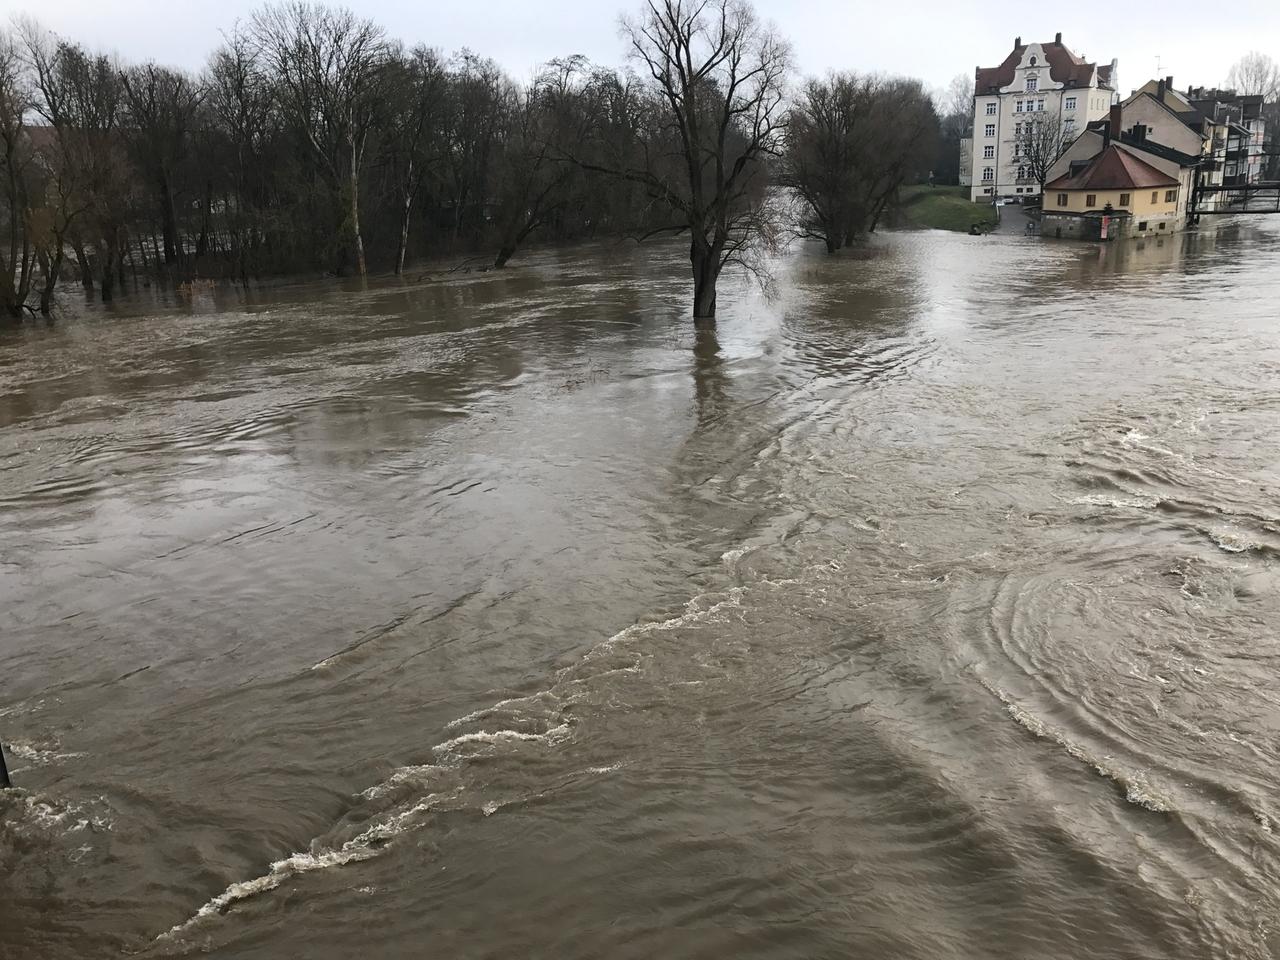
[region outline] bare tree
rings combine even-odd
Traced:
[[[623,31],[633,57],[643,70],[652,102],[641,114],[641,129],[625,160],[587,166],[639,184],[674,215],[670,230],[690,233],[690,258],[694,284],[693,313],[696,324],[714,325],[718,276],[729,262],[757,268],[752,252],[771,235],[773,223],[767,190],[767,161],[781,154],[784,124],[784,88],[791,64],[789,47],[741,0],[651,0],[638,18],[623,20]]]
[[[452,239],[457,242],[469,226],[473,231],[483,230],[486,220],[486,205],[493,174],[493,165],[507,112],[507,105],[513,93],[510,81],[495,62],[463,49],[452,61],[443,119],[445,187],[448,191],[453,221]]]
[[[939,116],[944,119],[955,117],[962,129],[967,130],[972,128],[974,108],[974,79],[972,75],[961,73],[952,78],[947,87],[935,94],[935,108]]]
[[[1033,114],[1022,122],[1022,133],[1017,138],[1017,162],[1027,168],[1029,176],[1036,180],[1042,191],[1050,170],[1066,151],[1075,138],[1072,131],[1064,124],[1059,110]]]
[[[383,75],[389,52],[383,29],[345,9],[295,0],[263,10],[253,17],[253,29],[270,72],[278,82],[280,102],[298,128],[322,174],[329,181],[337,201],[337,227],[354,255],[356,272],[363,277],[367,271],[360,221],[360,189],[366,146],[379,109]],[[344,258],[341,251],[338,264],[340,273]]]
[[[398,275],[403,271],[409,239],[413,206],[429,176],[438,176],[445,152],[443,130],[448,77],[438,55],[428,48],[418,47],[407,54],[399,53],[392,58],[387,88],[390,105],[385,125],[384,158],[394,185],[400,220],[394,271]]]
[[[869,212],[863,207],[863,183],[868,160],[866,147],[872,138],[872,101],[876,92],[873,78],[837,73],[824,80],[810,79],[788,117],[787,148],[780,179],[800,204],[795,221],[798,236],[823,240],[830,254],[839,250],[865,229]]]
[[[30,178],[33,159],[26,133],[25,118],[33,107],[33,99],[17,44],[7,32],[0,32],[0,192],[0,213],[7,222],[6,236],[0,249],[0,310],[11,319],[21,317],[30,291],[35,258],[31,234],[30,207]]]
[[[268,206],[270,174],[269,147],[276,127],[273,91],[263,69],[251,36],[238,26],[225,36],[224,44],[212,55],[203,79],[203,105],[209,134],[220,142],[219,156],[214,162],[222,164],[221,178],[229,195],[224,198],[232,274],[244,282],[248,280],[251,254],[263,240],[265,211]]]
[[[122,275],[125,237],[133,208],[135,176],[124,150],[121,134],[124,94],[119,65],[106,55],[92,54],[78,45],[62,40],[27,21],[21,27],[36,90],[34,109],[52,131],[54,140],[43,153],[48,163],[55,171],[63,206],[51,259],[60,265],[65,239],[73,248],[86,289],[93,288],[93,270],[86,246],[92,245],[103,301],[112,300],[116,280]]]
[[[178,168],[186,158],[190,144],[191,129],[201,97],[200,91],[189,77],[178,71],[148,63],[122,72],[127,112],[127,133],[139,168],[151,182],[159,206],[164,249],[164,262],[169,265],[176,263],[180,255],[175,204],[175,180]]]
[[[1280,66],[1272,57],[1254,50],[1237,60],[1228,73],[1227,85],[1243,95],[1261,95],[1267,103],[1280,100]]]
[[[565,141],[571,131],[565,127],[573,121],[557,108],[564,103],[572,85],[572,78],[583,66],[583,59],[575,57],[551,63],[525,90],[516,91],[510,102],[494,192],[498,204],[499,248],[494,264],[495,268],[503,268],[527,237],[553,217],[569,201],[570,187],[579,168],[560,159],[554,145]]]

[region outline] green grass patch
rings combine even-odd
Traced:
[[[990,204],[970,202],[969,188],[957,186],[932,186],[925,185],[903,186],[899,192],[898,219],[901,226],[968,232],[974,223],[982,224],[984,229],[989,229],[997,223]]]

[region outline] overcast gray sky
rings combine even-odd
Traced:
[[[1155,75],[1158,56],[1162,75],[1173,74],[1177,86],[1220,83],[1239,54],[1258,49],[1280,60],[1280,0],[1238,0],[1218,8],[1201,0],[1169,0],[1154,7],[1110,4],[1067,4],[1054,11],[1046,4],[974,4],[924,0],[870,3],[858,0],[757,0],[757,9],[792,40],[800,70],[807,75],[841,68],[917,75],[932,87],[943,87],[954,75],[1001,62],[1019,33],[1025,40],[1051,40],[1058,30],[1073,51],[1103,63],[1119,58],[1122,93]],[[587,0],[361,0],[346,5],[382,24],[394,36],[411,44],[421,42],[448,52],[465,46],[499,61],[519,79],[549,58],[578,53],[602,63],[620,64],[624,51],[617,34],[619,13],[638,8],[638,3],[591,2]],[[224,30],[262,5],[258,0],[61,0],[39,4],[26,0],[0,0],[0,11],[31,14],[52,30],[134,60],[150,59],[191,68],[201,67]]]

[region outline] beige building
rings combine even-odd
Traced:
[[[1091,121],[1105,117],[1115,97],[1117,60],[1106,66],[1088,62],[1065,46],[1060,32],[1051,43],[1024,43],[1017,37],[1012,51],[998,67],[976,69],[975,77],[975,116],[972,136],[968,144],[971,198],[976,201],[998,197],[1034,196],[1039,194],[1039,182],[1026,159],[1024,128],[1048,121],[1059,124],[1067,143],[1085,129]]]
[[[1042,236],[1109,240],[1121,237],[1168,234],[1182,230],[1188,220],[1188,205],[1202,157],[1199,152],[1188,153],[1158,141],[1155,131],[1136,118],[1152,116],[1147,106],[1139,103],[1131,115],[1125,107],[1114,105],[1106,122],[1097,123],[1080,136],[1054,166],[1045,185],[1041,230]],[[1180,144],[1198,149],[1198,139],[1177,138]]]

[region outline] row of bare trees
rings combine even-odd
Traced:
[[[551,62],[527,83],[516,83],[493,62],[465,50],[447,59],[428,47],[407,48],[355,12],[297,0],[265,8],[229,32],[198,75],[152,63],[128,65],[22,20],[0,35],[0,219],[8,228],[0,258],[0,312],[50,311],[56,283],[68,272],[105,298],[137,271],[178,281],[196,276],[240,278],[312,270],[364,274],[370,261],[401,272],[413,257],[431,253],[490,250],[494,267],[503,267],[530,237],[679,234],[688,237],[695,318],[714,319],[718,276],[729,263],[759,271],[770,246],[791,233],[822,237],[834,251],[874,226],[900,184],[923,176],[933,162],[938,117],[917,81],[844,75],[809,83],[793,96],[790,46],[742,0],[650,0],[623,26],[632,66],[626,70],[600,68],[577,56]]]

